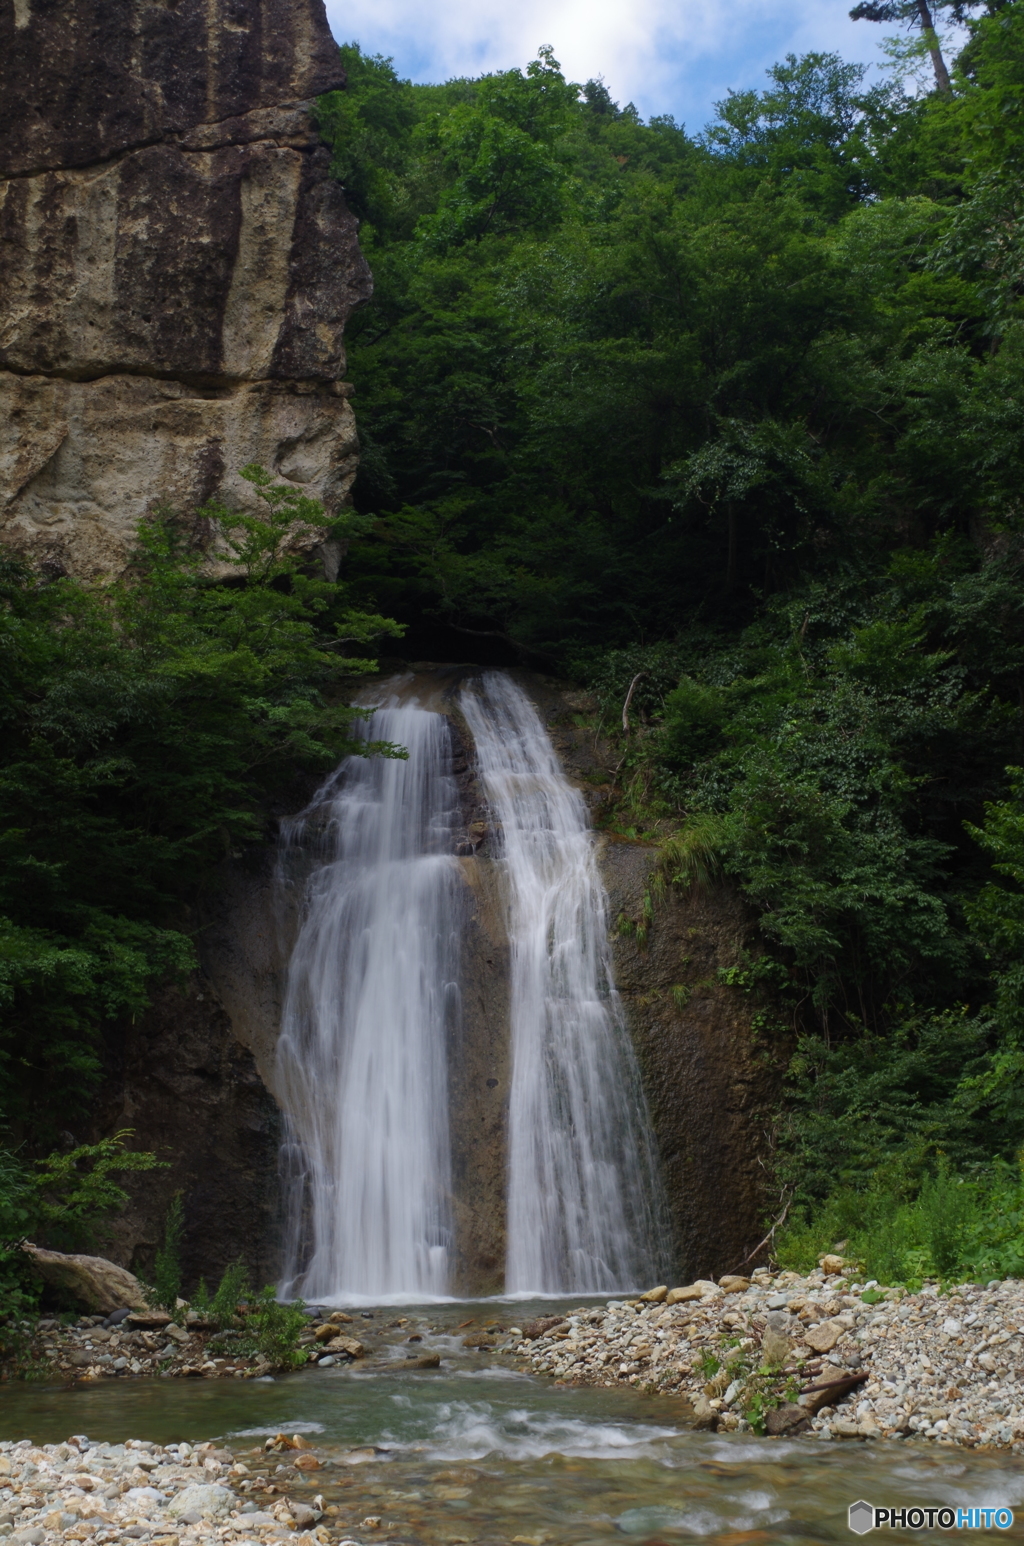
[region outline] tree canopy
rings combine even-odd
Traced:
[[[1011,959],[1019,927],[1022,734],[1024,295],[1020,161],[1024,142],[1024,4],[926,6],[902,1],[853,13],[908,27],[935,69],[934,90],[912,93],[830,53],[786,57],[761,87],[732,90],[702,130],[615,104],[602,80],[571,84],[546,48],[526,69],[420,87],[398,79],[389,60],[344,48],[350,89],[321,100],[320,115],[376,276],[376,297],[351,326],[351,364],[364,451],[355,504],[371,524],[349,552],[349,583],[408,625],[417,654],[528,662],[592,685],[611,728],[632,682],[635,694],[612,825],[661,844],[665,874],[681,886],[718,874],[744,894],[759,922],[750,962],[734,978],[792,1057],[790,1095],[779,1127],[780,1171],[812,1212],[835,1187],[868,1185],[873,1166],[895,1164],[911,1188],[940,1155],[969,1167],[1020,1144],[1019,974]],[[890,1102],[855,1164],[835,1151],[835,1122],[864,1107],[884,1065]],[[959,25],[965,46],[946,69],[935,26]]]

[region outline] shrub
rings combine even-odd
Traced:
[[[133,1130],[125,1129],[96,1144],[78,1146],[66,1153],[54,1153],[29,1165],[13,1152],[0,1148],[0,1378],[30,1373],[28,1358],[32,1318],[37,1312],[42,1288],[21,1248],[21,1242],[30,1237],[61,1250],[92,1243],[102,1232],[103,1223],[127,1203],[128,1194],[114,1177],[125,1173],[149,1170],[161,1164],[153,1154],[127,1150],[125,1145]]]
[[[926,1278],[987,1281],[994,1277],[1024,1275],[1024,1182],[1020,1166],[998,1161],[967,1176],[956,1174],[941,1160],[933,1173],[925,1175],[919,1185],[892,1178],[861,1191],[845,1188],[833,1194],[816,1210],[802,1209],[781,1233],[776,1253],[781,1266],[806,1271],[815,1265],[819,1256],[843,1239],[845,1255],[861,1264],[865,1276],[886,1284],[916,1284]]]
[[[239,1260],[227,1267],[206,1312],[207,1317],[219,1329],[228,1325],[236,1318],[240,1303],[249,1296],[248,1272],[244,1263]]]
[[[180,1294],[182,1277],[180,1247],[185,1225],[181,1191],[174,1196],[166,1215],[163,1246],[156,1253],[153,1271],[152,1296],[157,1305],[174,1314]]]
[[[272,1366],[282,1368],[297,1368],[305,1362],[306,1354],[298,1345],[298,1338],[307,1325],[303,1302],[298,1300],[288,1304],[278,1303],[273,1287],[266,1286],[250,1302],[246,1318],[246,1330],[255,1349],[266,1358]]]

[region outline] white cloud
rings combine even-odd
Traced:
[[[581,81],[602,74],[616,100],[633,100],[644,114],[671,113],[696,130],[711,114],[711,104],[728,89],[762,85],[766,67],[789,52],[836,50],[849,59],[876,59],[881,29],[869,23],[852,23],[848,16],[849,0],[696,0],[520,0],[511,6],[503,0],[435,0],[428,13],[420,0],[327,0],[329,20],[338,41],[358,41],[366,51],[393,54],[399,73],[423,82],[524,65],[542,44],[551,44],[568,77]]]

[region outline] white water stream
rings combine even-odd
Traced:
[[[316,846],[322,861],[310,874],[289,969],[275,1084],[286,1115],[287,1261],[284,1292],[319,1301],[351,1297],[435,1296],[449,1290],[451,1220],[446,1038],[457,1004],[459,881],[453,850],[458,811],[446,719],[419,707],[380,708],[360,732],[369,740],[389,740],[408,748],[408,760],[350,757],[284,832],[283,867],[298,847]]]
[[[460,822],[446,717],[395,702],[377,711],[361,733],[407,747],[408,761],[349,758],[284,832],[280,871],[283,886],[293,882],[297,859],[308,864],[289,969],[275,1083],[289,1129],[284,1151],[288,1230],[284,1292],[311,1300],[423,1298],[451,1292],[452,1238],[447,1049],[457,1018],[462,883],[455,854]],[[632,1049],[611,979],[605,903],[584,801],[566,780],[536,710],[511,676],[489,671],[462,692],[460,703],[475,742],[480,781],[495,821],[511,948],[512,1077],[509,1112],[507,1293],[553,1294],[628,1290],[653,1280],[657,1262],[657,1183],[648,1123]]]
[[[460,704],[474,739],[481,782],[497,821],[507,884],[509,931],[512,953],[511,1010],[513,1067],[509,1124],[508,1217],[506,1292],[546,1294],[625,1290],[656,1279],[658,1188],[648,1119],[633,1052],[612,980],[605,898],[584,800],[566,779],[536,709],[511,676],[492,670],[461,694]]]

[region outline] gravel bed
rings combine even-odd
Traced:
[[[293,1466],[277,1466],[274,1480],[254,1474],[260,1459],[247,1464],[214,1444],[162,1446],[134,1440],[116,1444],[92,1443],[82,1435],[60,1444],[35,1446],[29,1441],[0,1443],[0,1538],[6,1546],[56,1546],[60,1543],[148,1543],[152,1546],[219,1546],[226,1541],[245,1546],[287,1540],[297,1546],[325,1546],[334,1538],[316,1505],[288,1496],[288,1478],[299,1475]],[[261,1492],[260,1502],[245,1496],[249,1489]]]
[[[573,1314],[555,1325],[549,1321],[516,1328],[499,1351],[528,1361],[520,1367],[568,1382],[610,1386],[625,1383],[654,1391],[677,1393],[691,1402],[697,1425],[735,1431],[804,1434],[823,1440],[926,1439],[938,1444],[988,1447],[1024,1453],[1024,1282],[1014,1280],[946,1288],[928,1284],[916,1293],[852,1281],[841,1275],[756,1272],[753,1276],[651,1291],[651,1295]]]

